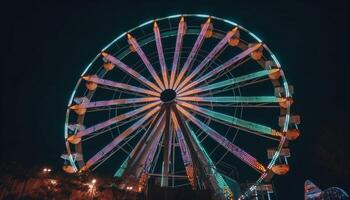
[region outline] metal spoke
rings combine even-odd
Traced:
[[[103,157],[105,156],[111,151],[122,141],[132,133],[142,126],[147,120],[155,114],[156,114],[156,112],[160,110],[160,106],[157,106],[157,107],[150,111],[142,118],[135,123],[130,127],[124,131],[124,132],[119,135],[110,143],[101,150],[86,162],[85,166],[81,168],[81,171],[85,171],[87,170],[98,161]]]
[[[141,93],[158,97],[160,96],[160,94],[156,92],[149,90],[126,84],[124,83],[116,82],[100,78],[96,75],[91,75],[93,76],[84,76],[83,79],[87,81],[96,83],[97,84],[113,87],[131,91],[134,92]]]
[[[227,43],[237,31],[239,29],[236,27],[227,33],[226,35],[215,47],[206,57],[193,71],[188,77],[187,76],[176,89],[176,91],[178,91],[180,90],[196,75],[218,54]]]
[[[178,100],[196,102],[201,102],[220,103],[281,103],[286,101],[286,98],[281,98],[274,96],[227,96],[207,97],[196,97],[198,96],[193,97],[189,96],[191,97],[179,97],[177,98]]]
[[[246,87],[255,84],[260,83],[271,79],[268,78],[257,78],[251,81],[245,82],[242,84],[232,85],[226,86],[217,90],[210,91],[205,93],[202,93],[199,95],[204,96],[210,96],[225,92],[230,91],[232,91],[238,88],[243,89],[241,88]]]
[[[255,45],[247,49],[241,53],[234,57],[229,60],[216,68],[187,85],[180,90],[179,89],[179,93],[181,93],[189,89],[210,78],[224,70],[232,66],[237,63],[244,58],[254,51],[258,49],[261,45],[260,42],[259,44],[255,44]]]
[[[211,18],[207,18],[209,19],[204,23],[196,41],[186,61],[177,78],[173,87],[173,89],[177,88],[177,87],[190,66],[193,60],[204,40],[205,36],[205,34],[210,26]]]
[[[129,118],[130,119],[124,120],[122,122],[115,124],[117,125],[107,127],[99,130],[100,131],[97,131],[92,134],[85,135],[87,136],[83,138],[82,137],[82,142],[86,141],[102,134],[106,132],[110,131],[114,129],[125,125],[140,118],[144,116],[144,114],[140,114]],[[144,125],[144,127],[148,125],[148,123]]]
[[[241,119],[221,113],[210,110],[202,107],[196,106],[195,105],[179,101],[178,104],[179,105],[189,108],[197,112],[208,116],[213,118],[227,123],[232,125],[239,126],[236,128],[242,128],[250,130],[254,132],[264,134],[270,136],[282,137],[283,135],[282,133],[269,127],[259,124]]]
[[[215,107],[224,107],[231,108],[235,107],[242,108],[279,108],[282,106],[278,105],[270,104],[266,103],[258,104],[251,104],[233,103],[226,104],[220,103],[210,103],[198,102],[195,104],[200,106]]]
[[[151,103],[144,106],[140,108],[134,110],[127,113],[122,114],[112,118],[106,121],[95,125],[84,130],[82,130],[78,132],[74,135],[70,136],[67,140],[73,143],[76,141],[80,142],[79,139],[80,138],[87,135],[116,123],[134,116],[147,110],[156,106],[160,104],[160,101],[156,101],[158,102]]]
[[[164,56],[162,44],[161,39],[160,31],[156,21],[155,20],[153,31],[154,29],[155,38],[157,49],[159,60],[161,68],[163,80],[165,88],[169,88],[168,78],[167,73],[167,69]]]
[[[223,147],[229,151],[234,155],[245,163],[250,166],[257,171],[261,173],[265,173],[267,169],[252,156],[232,143],[226,138],[211,128],[201,121],[196,118],[187,111],[181,107],[182,106],[176,105],[177,109],[185,116],[197,126],[205,132],[213,139],[217,142]]]
[[[83,103],[71,106],[70,109],[76,110],[79,109],[94,108],[107,106],[118,105],[132,104],[139,103],[143,103],[157,101],[161,100],[157,97],[147,97],[143,98],[138,98],[122,99],[118,99],[102,101],[88,102],[83,102]]]
[[[127,143],[129,142],[140,133],[143,129],[141,128],[139,128],[134,134],[124,139],[124,142],[118,145],[117,148],[113,149],[109,154],[102,158],[98,161],[96,162],[92,168],[90,168],[92,172],[93,171],[95,170],[106,161],[118,151],[120,150],[126,154],[128,155],[130,153],[123,147],[130,144]]]
[[[128,34],[128,40],[129,42],[136,51],[149,71],[154,79],[157,83],[159,87],[163,90],[165,89],[163,84],[157,74],[152,65],[143,51],[134,37],[131,36],[131,34]]]
[[[273,69],[269,70],[263,70],[249,74],[233,78],[218,82],[208,85],[200,87],[187,91],[183,92],[179,92],[179,95],[180,97],[187,96],[203,92],[210,90],[215,90],[213,89],[221,88],[227,86],[234,85],[242,82],[247,81],[261,77],[278,72],[280,70],[278,69]]]
[[[165,125],[163,144],[163,149],[164,147],[163,154],[163,168],[161,182],[161,186],[163,187],[167,187],[168,185],[169,166],[169,162],[171,150],[171,145],[170,147],[172,136],[171,138],[170,123],[171,122],[170,115],[170,105],[168,104],[163,105],[166,107],[165,112]]]
[[[178,30],[177,35],[176,44],[173,61],[172,66],[172,68],[170,78],[169,88],[173,88],[174,83],[175,81],[175,77],[177,72],[177,68],[179,64],[180,59],[180,52],[182,47],[183,41],[183,37],[185,33],[186,24],[183,17],[182,16],[178,26]]]
[[[154,129],[157,133],[154,139],[150,141],[151,145],[147,155],[145,155],[145,159],[146,158],[143,162],[143,167],[140,172],[137,173],[139,178],[139,185],[143,188],[149,176],[149,174],[153,161],[154,163],[154,158],[157,151],[157,150],[160,140],[162,134],[161,134],[164,130],[164,123],[162,123],[160,127],[157,127],[157,129]]]
[[[153,83],[151,82],[143,76],[128,66],[118,59],[111,55],[105,52],[100,53],[103,55],[106,60],[114,64],[124,71],[125,72],[129,74],[137,80],[142,83],[148,86],[158,92],[161,92],[161,89]]]
[[[149,142],[150,138],[154,138],[155,130],[154,126],[158,129],[159,125],[163,120],[162,108],[155,118],[153,116],[153,120],[148,122],[150,125],[147,129],[138,143],[133,149],[121,166],[117,171],[114,176],[121,177],[124,173],[124,171],[128,171],[128,172],[132,171],[130,166],[135,164],[133,164],[137,158],[140,158],[140,151],[142,154],[142,152],[145,147]]]
[[[223,178],[221,174],[217,171],[216,167],[203,146],[201,144],[197,137],[183,117],[181,116],[179,110],[177,109],[177,105],[172,107],[175,115],[178,120],[180,128],[184,134],[186,143],[189,144],[191,155],[193,159],[196,158],[196,167],[199,169],[204,169],[204,176],[200,177],[201,174],[196,174],[196,178],[204,178],[204,183],[208,183],[215,192],[219,195],[223,195],[227,198],[228,197],[232,197],[232,192]]]
[[[189,150],[189,149],[186,143],[182,132],[179,125],[178,121],[174,112],[171,112],[171,116],[174,127],[179,145],[180,147],[181,154],[185,168],[187,176],[192,187],[193,189],[195,186],[195,181],[193,165],[191,156]]]

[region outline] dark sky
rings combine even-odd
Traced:
[[[302,135],[298,140],[292,143],[291,171],[288,175],[276,178],[274,182],[278,190],[279,199],[303,199],[303,184],[306,179],[310,179],[323,188],[339,186],[350,192],[349,126],[348,92],[349,52],[346,29],[349,24],[345,15],[346,6],[336,2],[312,3],[289,1],[291,3],[258,3],[251,1],[240,3],[236,1],[207,1],[197,2],[178,1],[174,2],[162,1],[157,2],[143,1],[139,2],[131,1],[93,1],[89,0],[70,3],[46,3],[38,1],[15,1],[10,5],[2,6],[1,46],[3,51],[0,62],[2,74],[1,79],[1,133],[0,150],[1,162],[16,160],[28,166],[34,165],[38,166],[46,164],[59,168],[63,162],[59,157],[64,150],[63,131],[66,105],[77,80],[84,68],[99,51],[110,41],[121,33],[147,20],[178,13],[203,13],[233,20],[255,33],[272,49],[281,63],[289,82],[295,86],[294,105],[293,112],[301,115],[302,123],[300,127]]]

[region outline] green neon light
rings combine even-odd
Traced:
[[[188,124],[187,122],[186,124],[192,136],[197,145],[203,153],[209,165],[210,172],[215,178],[216,182],[217,182],[219,187],[222,191],[226,197],[234,196],[231,190],[223,178],[221,174],[217,172],[216,168],[213,162],[207,153],[205,149],[201,144],[198,139],[196,135],[192,130]]]
[[[152,23],[153,21],[154,23],[154,20],[150,20],[138,26],[138,28],[145,26]]]
[[[217,112],[206,109],[201,107],[196,107],[196,109],[198,108],[198,111],[203,113],[207,115],[220,120],[242,127],[258,132],[271,135],[272,131],[273,130],[269,127],[252,122],[251,122],[244,120],[231,116]]]
[[[237,24],[236,23],[229,20],[224,19],[223,21],[227,23],[232,25],[237,26]]]
[[[166,17],[169,19],[181,17],[181,15],[179,14],[175,15],[173,15]]]
[[[276,64],[278,68],[281,68],[281,66],[279,62],[274,54],[271,54],[272,59],[273,59]]]
[[[280,100],[276,97],[274,96],[253,96],[249,97],[245,96],[233,96],[229,97],[198,97],[201,98],[197,101],[211,102],[226,103],[275,103],[279,101]]]
[[[195,16],[204,18],[208,18],[209,16],[210,15],[199,14],[195,14]]]
[[[162,170],[161,183],[162,188],[164,185],[164,161],[162,164]]]
[[[253,78],[258,78],[269,74],[270,72],[267,70],[264,70],[260,71],[249,74],[234,78],[223,81],[206,86],[197,89],[203,91],[211,90],[223,87],[230,85],[231,85],[245,81],[255,79]]]
[[[250,35],[260,43],[263,41],[254,34],[255,33],[249,32],[249,33]]]
[[[120,178],[124,172],[127,167],[128,161],[130,157],[128,156],[120,167],[114,175],[114,177],[118,177]]]

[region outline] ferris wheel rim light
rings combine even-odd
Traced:
[[[187,121],[180,127],[177,115],[181,114],[200,129],[237,158],[241,160],[260,173],[260,178],[249,188],[251,192],[266,177],[270,170],[278,174],[286,174],[286,167],[274,165],[279,156],[282,145],[286,139],[291,140],[298,138],[300,133],[297,129],[293,130],[288,129],[290,121],[290,107],[293,102],[287,81],[276,57],[264,43],[254,34],[232,21],[213,16],[198,14],[183,14],[181,15],[173,15],[148,21],[123,33],[102,49],[100,53],[86,67],[72,93],[67,109],[64,133],[66,141],[68,159],[74,171],[84,172],[94,165],[100,165],[114,153],[113,149],[126,138],[134,133],[142,126],[151,126],[153,120],[160,118],[162,122],[153,128],[158,130],[149,133],[160,140],[162,135],[166,135],[163,131],[176,133],[181,155],[183,159],[187,176],[191,185],[195,187],[193,171],[193,165],[189,159],[187,143],[182,128],[187,127],[187,132],[196,140],[195,134],[191,130]],[[248,130],[278,138],[279,145],[267,167],[260,163],[252,156],[235,145],[191,113],[198,114],[206,119],[221,122],[227,126],[230,122],[236,130]],[[281,131],[256,123],[248,121],[204,108],[201,104],[194,104],[200,102],[206,102],[213,106],[213,103],[257,104],[262,103],[278,105],[286,111],[284,123]],[[77,145],[82,142],[82,137],[93,136],[95,132],[138,115],[137,122],[119,135],[110,143],[89,159],[83,166],[78,168],[70,150],[69,143]],[[284,96],[205,96],[204,92],[210,91],[229,86],[237,85],[254,80],[261,79],[265,76],[272,81],[280,79],[285,92]],[[74,111],[80,116],[86,115],[88,109],[123,105],[130,105],[134,106],[130,112],[115,116],[106,121],[95,124],[83,130],[76,131],[73,135],[69,135],[68,126],[70,110]],[[134,95],[141,95],[141,97],[92,101],[73,104],[73,99],[77,92],[78,85],[85,80],[88,91],[92,92],[104,87],[130,92]],[[263,58],[262,50],[266,50],[275,64],[274,68],[266,69],[217,82],[216,80],[219,73],[225,70],[232,70],[239,66],[242,60],[248,58],[255,61]],[[240,39],[238,30],[243,30],[256,40],[240,53],[212,69],[205,68],[225,46],[229,44],[232,37],[238,33],[238,43]],[[151,76],[147,78],[135,69],[123,63],[121,58],[107,52],[110,47],[127,35],[127,42],[146,68],[145,69]],[[176,45],[172,65],[168,66],[165,61],[164,51],[160,32],[161,20],[179,18],[179,22],[176,35]],[[216,20],[222,21],[233,26],[221,39],[205,58],[193,69],[192,64],[201,47],[203,42],[212,36],[207,36],[208,31],[213,32],[212,23]],[[194,17],[207,18],[196,35],[198,36],[184,64],[180,65],[180,54],[183,44],[183,37],[186,33],[186,17]],[[151,23],[154,37],[151,41],[155,41],[160,69],[159,73],[155,70],[152,59],[141,49],[146,43],[139,42],[131,33],[137,29],[145,27]],[[112,81],[97,74],[87,74],[95,61],[102,56],[106,72],[117,69],[121,70],[134,80],[146,87],[139,87],[132,84]],[[147,160],[155,157],[154,141],[146,160],[139,161],[146,166],[146,171],[138,171],[137,173],[140,177],[138,191],[142,191],[147,178],[151,162]],[[230,190],[224,180],[216,170],[212,169],[217,175],[216,182],[224,192],[228,190],[227,197],[231,195]],[[168,178],[169,168],[166,164],[162,177],[162,185],[168,185]],[[164,141],[163,148],[170,148],[166,141],[173,139],[169,138]],[[130,171],[124,172],[119,169],[116,174],[132,173]],[[170,162],[168,157],[164,156],[165,163]],[[248,195],[247,191],[240,197],[243,198]],[[130,184],[126,189],[134,190]],[[135,106],[141,106],[136,110]],[[70,167],[67,171],[72,171]],[[235,45],[237,41],[231,44]]]

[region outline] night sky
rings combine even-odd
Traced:
[[[232,20],[258,35],[271,48],[281,63],[288,80],[295,88],[293,113],[301,114],[301,137],[291,144],[292,156],[290,160],[291,168],[290,174],[273,179],[278,191],[278,199],[303,199],[303,183],[308,178],[324,189],[331,186],[338,186],[350,193],[350,149],[348,95],[349,68],[348,63],[349,51],[346,31],[348,24],[345,14],[346,6],[335,2],[309,3],[290,1],[292,3],[256,3],[249,1],[242,3],[235,1],[205,1],[199,2],[175,1],[143,2],[127,1],[88,1],[69,3],[46,3],[38,1],[16,1],[10,5],[2,6],[1,46],[3,51],[1,60],[1,131],[0,150],[1,162],[17,161],[26,166],[50,165],[59,169],[63,163],[59,156],[64,150],[63,132],[66,106],[74,86],[84,68],[103,47],[122,32],[151,19],[181,13],[199,13],[208,14]]]

